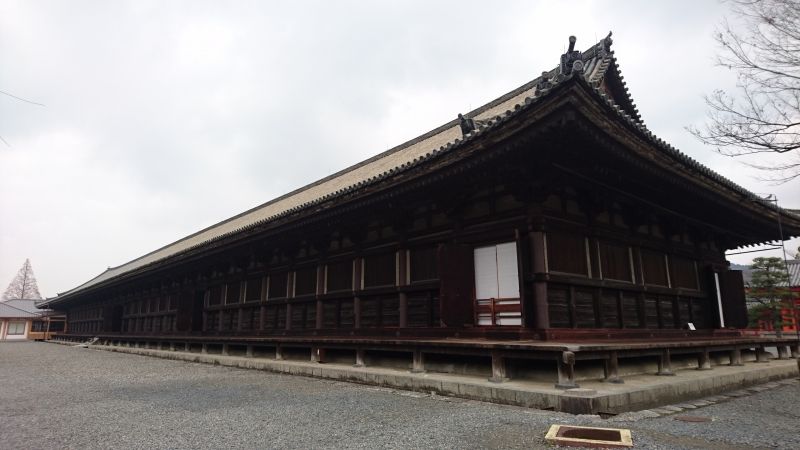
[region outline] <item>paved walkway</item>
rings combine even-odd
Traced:
[[[330,381],[40,343],[0,343],[0,448],[126,448],[548,448],[543,439],[550,424],[556,423],[631,428],[636,448],[683,449],[800,448],[800,382],[775,383],[727,396],[708,399],[708,405],[687,404],[671,409],[624,414],[607,420],[594,416],[578,416]],[[690,423],[674,420],[681,415],[709,417],[712,422]]]

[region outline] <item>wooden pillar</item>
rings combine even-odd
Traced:
[[[675,375],[671,367],[671,355],[669,349],[664,349],[661,354],[658,361],[658,371],[656,375],[663,376],[673,376]]]
[[[184,344],[184,351],[188,353],[189,351],[190,353],[191,349],[190,343],[186,342]]]
[[[498,352],[494,350],[491,355],[492,371],[492,375],[489,379],[489,381],[497,383],[501,383],[509,380],[507,373],[507,363],[505,357]]]
[[[777,347],[778,355],[778,359],[780,360],[789,359],[790,357],[789,347],[786,345],[778,345]]]
[[[707,348],[703,348],[698,355],[698,365],[697,370],[708,370],[712,369],[709,352]]]
[[[406,292],[400,292],[399,295],[399,328],[406,328],[408,325],[408,298]]]
[[[262,278],[262,284],[260,300],[259,323],[259,330],[266,330],[266,313],[267,309],[266,304],[265,306],[268,297],[269,281],[268,275]]]
[[[790,346],[791,350],[791,356],[794,358],[800,358],[800,342],[799,342]]]
[[[175,351],[176,349],[176,347],[174,342],[170,342],[169,347],[169,351]]]
[[[291,329],[292,311],[292,303],[288,302],[287,301],[285,310],[286,312],[285,323],[285,327],[286,331]]]
[[[625,383],[619,376],[618,354],[617,351],[610,351],[608,357],[605,362],[605,381],[610,383],[619,384]]]
[[[263,331],[266,327],[266,312],[267,308],[263,303],[260,307],[259,316],[259,330]]]
[[[731,350],[730,349],[729,357],[730,361],[729,365],[732,366],[743,366],[741,354],[741,350],[739,348],[735,348]]]
[[[279,361],[283,360],[283,349],[281,345],[279,344],[277,344],[275,350],[275,359]]]
[[[534,319],[533,323],[535,328],[540,329],[549,328],[550,324],[546,282],[542,281],[535,281],[533,290],[534,312]],[[534,275],[547,274],[546,255],[546,246],[544,233],[540,231],[534,231],[529,234],[532,258],[532,267]]]
[[[574,371],[575,359],[575,355],[573,352],[565,351],[559,356],[561,356],[557,361],[558,377],[558,381],[555,385],[556,388],[563,389],[567,389],[578,388],[579,386],[575,381]]]
[[[323,329],[324,309],[323,301],[319,297],[325,293],[326,286],[325,271],[325,265],[323,263],[317,267],[317,298],[315,306],[316,310],[315,321],[315,329]]]
[[[425,373],[424,364],[424,355],[421,350],[415,349],[413,352],[413,357],[411,373]]]
[[[354,317],[354,328],[358,330],[361,326],[361,301],[360,297],[356,296],[353,301]]]
[[[223,345],[222,343],[221,355],[226,356],[230,355],[229,354],[229,344],[225,343]]]
[[[365,367],[365,351],[362,349],[357,349],[356,351],[355,358],[355,362],[354,367]]]
[[[208,352],[208,344],[204,343],[203,342],[201,349],[201,353],[203,354],[207,354]]]
[[[360,298],[356,293],[362,289],[362,265],[363,258],[359,257],[355,257],[353,263],[353,279],[354,303],[353,307],[354,321],[354,328],[358,330],[361,326],[361,303]]]
[[[246,357],[251,358],[254,356],[254,346],[252,345],[247,345],[246,348]]]
[[[243,306],[246,295],[247,284],[246,280],[240,281],[239,296],[237,303],[238,307],[238,317],[236,329],[238,331],[243,330],[242,325],[244,317],[244,310]]]

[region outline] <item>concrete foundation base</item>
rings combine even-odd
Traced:
[[[743,366],[717,366],[710,370],[675,370],[673,376],[636,375],[624,377],[624,385],[590,380],[581,382],[581,389],[564,390],[555,388],[552,383],[511,379],[500,384],[488,380],[484,377],[435,373],[431,372],[415,373],[404,370],[371,366],[362,367],[332,363],[323,365],[309,361],[291,361],[256,357],[174,351],[119,346],[91,345],[87,348],[187,361],[329,379],[408,390],[542,409],[549,409],[578,414],[608,413],[613,414],[656,407],[718,394],[761,383],[798,376],[798,360],[773,360],[766,364],[747,364]]]

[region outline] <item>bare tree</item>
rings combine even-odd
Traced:
[[[688,127],[689,131],[705,144],[714,146],[719,153],[728,156],[737,156],[764,153],[787,154],[778,165],[748,164],[758,169],[769,171],[768,179],[782,183],[800,176],[800,0],[731,0],[733,13],[741,24],[736,26],[725,20],[714,37],[722,50],[716,61],[718,65],[736,71],[738,79],[735,95],[718,89],[704,99],[709,107],[708,121],[703,128]]]
[[[42,299],[29,259],[26,259],[22,267],[19,271],[6,290],[3,295],[3,300],[16,299]]]

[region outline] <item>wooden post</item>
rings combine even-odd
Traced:
[[[574,370],[575,358],[575,354],[569,351],[565,351],[561,353],[561,358],[557,360],[558,377],[558,381],[555,387],[561,389],[567,389],[578,388],[579,386],[575,381]]]
[[[709,352],[707,348],[703,348],[698,355],[698,365],[697,370],[710,370],[712,369]]]
[[[408,264],[407,260],[408,252],[404,249],[397,250],[397,278],[396,283],[398,287],[406,286],[408,278],[407,268]],[[399,314],[399,328],[406,328],[408,323],[408,298],[406,292],[401,292],[398,294]]]
[[[356,296],[353,301],[354,319],[354,328],[358,330],[361,326],[361,302],[360,297]]]
[[[664,349],[661,354],[659,358],[658,365],[658,371],[656,375],[663,376],[673,376],[675,375],[671,367],[671,355],[669,349]]]
[[[222,343],[221,355],[224,356],[229,356],[229,344],[225,343],[223,345]]]
[[[279,361],[283,360],[283,349],[281,345],[279,344],[277,344],[275,350],[275,359]]]
[[[497,383],[501,383],[509,380],[507,373],[507,363],[505,358],[498,351],[493,351],[491,355],[492,369],[492,375],[489,379],[489,381]]]
[[[201,353],[203,354],[207,354],[208,352],[208,344],[204,343],[203,342],[201,349]]]
[[[176,349],[176,347],[174,342],[170,342],[169,347],[169,351],[175,351]]]
[[[259,330],[266,330],[266,313],[267,309],[266,304],[268,297],[269,279],[266,275],[262,279],[262,283],[260,300],[259,323]]]
[[[620,384],[625,382],[619,377],[618,360],[618,355],[617,351],[610,351],[608,357],[608,358],[605,362],[605,381],[609,383]]]
[[[780,360],[789,359],[790,357],[789,347],[786,345],[778,345],[777,347],[778,355],[778,359]]]
[[[425,373],[424,364],[424,355],[421,350],[415,349],[413,352],[413,357],[411,373]]]
[[[285,328],[286,330],[290,330],[291,328],[292,314],[292,303],[287,302],[286,307]]]
[[[741,354],[741,350],[737,347],[732,350],[730,350],[729,357],[730,361],[729,365],[732,366],[743,366]]]
[[[355,362],[354,367],[365,367],[365,351],[362,349],[357,349],[356,351],[355,358]]]
[[[408,325],[408,297],[406,293],[402,292],[398,294],[399,296],[399,328],[406,328]]]
[[[799,342],[790,346],[791,350],[791,356],[794,358],[800,358],[800,342]]]
[[[324,360],[325,350],[319,347],[312,347],[311,350],[311,362],[320,363],[324,363],[325,361]]]
[[[315,306],[316,307],[315,324],[315,329],[322,329],[324,323],[323,319],[324,317],[324,306],[320,296],[325,294],[326,285],[325,273],[326,267],[324,264],[320,264],[317,268],[317,288],[316,290],[317,298]]]
[[[534,328],[541,329],[549,328],[549,311],[546,282],[537,280],[534,284],[533,294],[534,306]],[[529,234],[531,248],[533,261],[532,267],[534,275],[543,274],[547,274],[545,238],[544,233],[540,231],[536,231]]]
[[[246,357],[251,358],[254,356],[254,346],[252,345],[247,345],[246,348]]]

